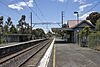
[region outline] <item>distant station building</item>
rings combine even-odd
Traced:
[[[66,36],[67,42],[74,43],[75,43],[79,40],[76,40],[79,38],[78,33],[78,32],[84,28],[86,26],[87,26],[91,29],[89,30],[94,30],[95,28],[95,27],[90,21],[86,20],[82,21],[72,20],[68,20],[66,26],[64,24],[64,28],[52,28],[55,30],[66,30],[68,32]]]

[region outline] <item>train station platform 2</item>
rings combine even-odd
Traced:
[[[96,51],[92,49],[85,47],[81,47],[76,44],[70,43],[63,43],[61,39],[61,43],[55,43],[54,45],[54,49],[51,56],[48,67],[100,67],[100,51]],[[57,38],[56,40],[58,40]]]

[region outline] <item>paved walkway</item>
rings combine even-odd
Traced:
[[[100,52],[98,51],[93,50],[88,48],[84,48],[80,47],[76,44],[55,44],[56,49],[55,47],[56,51],[56,67],[100,67]]]

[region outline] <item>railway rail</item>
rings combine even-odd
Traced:
[[[10,55],[20,51],[32,46],[42,41],[47,40],[45,39],[40,39],[36,40],[33,40],[29,41],[16,44],[6,46],[0,47],[0,60],[2,58]]]
[[[16,53],[12,52],[12,54],[10,53],[11,54],[7,54],[3,53],[6,55],[2,55],[0,58],[0,67],[25,67],[25,63],[26,65],[28,61],[29,62],[30,59],[32,58],[42,50],[44,50],[45,47],[45,50],[40,59],[41,59],[46,50],[49,46],[53,39],[43,39],[45,40],[40,40],[33,43],[32,41],[27,43],[28,42],[24,43],[24,45],[28,45],[27,49],[26,47],[24,48],[21,49],[23,50],[19,49],[21,50],[14,52]],[[36,65],[33,66],[37,66],[37,65],[40,60],[37,60],[39,61],[35,61],[37,62]],[[14,47],[17,46],[18,46],[20,45],[15,45]],[[13,46],[10,46],[10,49],[12,47],[13,48]],[[5,48],[0,48],[0,49],[4,49]],[[6,46],[5,49],[7,48]],[[22,43],[21,45],[23,45]]]

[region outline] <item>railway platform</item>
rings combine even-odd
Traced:
[[[56,60],[55,63],[56,66],[54,67],[99,67],[100,65],[100,51],[96,51],[92,49],[83,47],[80,47],[76,44],[68,43],[64,44],[66,43],[62,44],[64,43],[58,43],[53,45],[55,45],[55,51],[56,49],[55,56],[56,57],[55,60]]]

